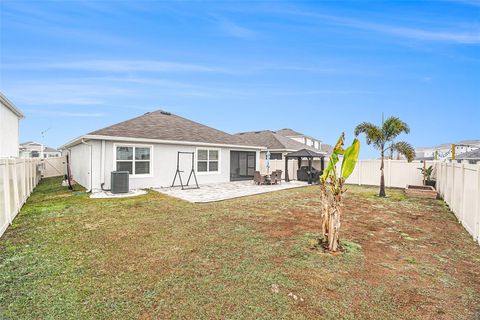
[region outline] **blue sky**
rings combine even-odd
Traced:
[[[411,125],[411,134],[401,137],[418,147],[466,139],[480,139],[480,1],[312,2],[221,2],[89,1],[0,1],[1,23],[0,90],[27,114],[21,125],[21,140],[42,140],[40,132],[51,127],[45,135],[44,143],[56,147],[80,135],[156,109],[163,109],[231,133],[242,131],[290,127],[333,144],[342,130],[352,139],[354,126],[363,121],[380,122],[382,113],[399,116]],[[378,153],[368,147],[362,147],[361,158],[373,158]]]

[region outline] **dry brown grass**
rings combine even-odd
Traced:
[[[313,246],[319,233],[318,191],[316,187],[296,189],[209,204],[191,204],[153,192],[141,197],[110,200],[92,200],[82,193],[70,193],[58,186],[58,180],[53,179],[42,182],[13,225],[0,240],[0,318],[103,319],[215,318],[248,319],[472,319],[480,303],[480,248],[467,234],[440,200],[406,199],[401,190],[389,190],[391,197],[385,200],[374,197],[376,189],[352,187],[346,198],[341,237],[347,253],[337,256],[322,253]]]

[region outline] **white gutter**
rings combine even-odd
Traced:
[[[100,175],[101,179],[101,186],[102,188],[105,182],[105,160],[106,144],[105,140],[102,140],[101,143],[101,155],[100,153],[101,161]]]
[[[16,115],[21,119],[22,118],[24,118],[24,114],[10,101],[7,97],[0,92],[0,102],[6,106],[9,109]]]
[[[69,142],[61,147],[59,148],[67,148],[81,143],[85,140],[98,140],[121,141],[129,142],[148,143],[168,144],[179,145],[199,146],[218,147],[236,148],[247,149],[256,149],[261,150],[266,149],[266,147],[228,144],[209,143],[186,141],[165,140],[159,139],[138,138],[124,137],[112,136],[96,135],[84,135]]]
[[[91,192],[92,191],[93,181],[93,175],[92,170],[93,166],[92,161],[92,145],[85,142],[84,139],[81,139],[81,143],[86,145],[90,147],[90,167],[89,171],[90,177],[90,181],[89,190],[87,190],[87,192]]]

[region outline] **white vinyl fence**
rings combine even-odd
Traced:
[[[0,236],[1,236],[14,219],[41,178],[38,166],[40,162],[38,159],[0,159]]]
[[[439,162],[435,164],[437,183],[437,190],[462,224],[469,233],[480,243],[480,164],[464,164]]]
[[[385,160],[384,166],[385,183],[386,187],[404,188],[408,185],[423,185],[423,177],[422,172],[418,169],[423,167],[423,163],[419,161],[408,162],[405,160]],[[359,160],[351,176],[347,179],[346,183],[351,184],[380,186],[380,170],[381,160]],[[435,163],[427,161],[426,165],[427,167]],[[338,164],[338,170],[341,166],[341,160]]]
[[[63,156],[61,157],[57,157],[45,158],[41,160],[42,164],[42,178],[54,177],[59,176],[64,176],[66,173],[66,158],[67,157]]]

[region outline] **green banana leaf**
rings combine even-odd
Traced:
[[[351,175],[354,170],[355,167],[358,159],[360,148],[360,142],[358,139],[354,139],[354,140],[351,146],[346,149],[344,153],[344,157],[342,162],[341,173],[341,177],[345,180]]]
[[[339,155],[343,154],[344,152],[343,147],[342,147],[344,143],[344,133],[342,133],[338,140],[337,144],[336,144],[330,157],[329,162],[327,167],[320,178],[324,180],[326,180],[328,177],[330,173],[336,165],[339,159]]]

